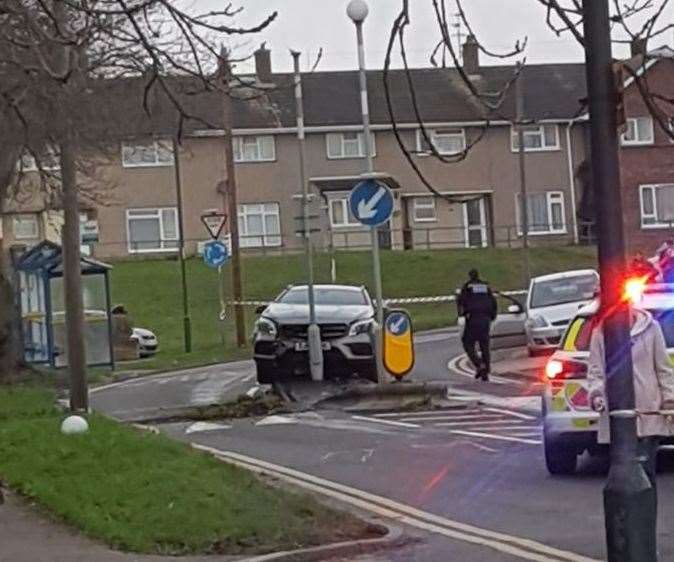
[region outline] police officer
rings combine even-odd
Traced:
[[[475,378],[488,381],[490,370],[490,344],[489,340],[491,323],[497,316],[497,302],[488,284],[480,279],[477,269],[471,269],[469,273],[469,280],[463,285],[457,301],[459,315],[465,317],[465,325],[462,340],[464,350],[475,367],[476,371]],[[476,343],[480,348],[480,357],[476,352]]]

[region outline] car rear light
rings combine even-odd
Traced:
[[[587,366],[583,363],[575,361],[552,359],[550,359],[546,365],[545,372],[547,379],[551,380],[574,379],[579,379],[586,378],[587,374]]]

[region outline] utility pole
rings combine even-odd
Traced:
[[[525,119],[524,98],[524,70],[519,75],[516,84],[516,114],[518,146],[518,156],[520,187],[520,223],[522,230],[523,272],[524,280],[524,288],[528,289],[531,277],[529,254],[529,228],[527,190],[526,170],[524,136],[524,123]]]
[[[309,193],[306,175],[305,140],[303,99],[300,65],[301,52],[291,51],[294,65],[295,94],[296,102],[298,147],[299,159],[300,177],[302,192],[302,212],[303,236],[305,245],[308,291],[309,317],[309,324],[307,333],[309,362],[312,380],[317,381],[323,380],[323,355],[320,329],[316,320],[313,261],[313,251],[311,239],[311,229],[309,207]]]
[[[181,274],[184,338],[184,344],[185,352],[189,354],[192,350],[191,321],[189,310],[189,304],[185,257],[184,220],[184,215],[180,161],[179,146],[178,141],[174,135],[172,142],[172,146],[174,159],[174,163],[176,194],[178,214],[179,242],[179,258]]]
[[[64,219],[62,234],[63,272],[63,281],[68,369],[70,380],[70,408],[72,412],[88,412],[88,402],[87,365],[85,342],[85,321],[82,292],[80,247],[81,241],[77,180],[76,157],[77,138],[68,119],[62,116],[61,129],[59,142],[62,200]],[[59,96],[67,97],[71,95],[71,85],[84,87],[86,79],[82,71],[81,59],[84,55],[80,47],[73,55],[63,42],[59,44],[55,63],[60,66],[59,71],[71,71],[70,79],[59,86]],[[56,1],[53,6],[53,15],[59,27],[67,37],[68,31],[68,19],[63,4]]]
[[[82,299],[79,208],[77,194],[75,151],[72,139],[68,138],[60,144],[60,162],[62,181],[62,202],[64,213],[64,223],[62,235],[65,316],[67,339],[67,356],[70,379],[70,408],[72,412],[88,412],[88,402],[87,370],[84,325],[84,312]]]
[[[244,311],[242,304],[242,287],[238,219],[238,210],[235,168],[233,149],[232,118],[232,110],[230,80],[230,69],[227,50],[223,47],[221,51],[220,68],[224,88],[223,111],[223,125],[225,144],[226,176],[226,192],[223,196],[223,207],[229,218],[230,247],[231,255],[232,298],[235,302],[233,307],[235,320],[236,334],[236,342],[239,347],[244,347],[246,343],[246,335]]]
[[[629,310],[622,298],[623,275],[625,268],[625,252],[622,220],[623,216],[619,162],[619,149],[617,125],[617,93],[612,66],[609,7],[609,0],[584,0],[583,5],[587,81],[589,101],[594,194],[597,213],[598,252],[601,282],[601,310],[605,347],[606,375],[606,391],[610,415],[611,466],[604,492],[604,503],[608,558],[608,562],[657,562],[656,543],[657,501],[656,492],[637,457],[637,440],[632,355],[624,350],[631,350]]]

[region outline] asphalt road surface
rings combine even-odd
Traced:
[[[417,341],[417,366],[413,374],[417,380],[448,380],[454,392],[467,400],[443,411],[391,412],[382,413],[314,412],[210,424],[179,423],[162,425],[161,429],[176,438],[192,442],[229,461],[349,505],[403,527],[409,535],[419,540],[398,549],[361,558],[365,561],[436,562],[508,562],[517,560],[586,562],[605,559],[601,489],[605,478],[606,462],[599,459],[583,458],[578,475],[571,477],[551,477],[546,473],[541,450],[541,421],[533,408],[522,409],[518,405],[530,402],[538,389],[531,382],[508,378],[488,383],[477,383],[464,368],[446,369],[449,360],[461,353],[457,334],[436,333],[421,335]],[[118,415],[164,405],[207,400],[212,395],[241,390],[252,384],[250,364],[245,362],[225,367],[213,367],[110,387],[93,393],[93,406]],[[659,476],[661,560],[674,560],[674,502],[667,501],[674,493],[674,472],[665,468]],[[467,399],[480,397],[484,403],[479,406]]]

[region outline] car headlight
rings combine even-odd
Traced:
[[[267,318],[259,318],[256,323],[256,329],[260,334],[274,338],[277,336],[278,332],[276,325],[273,321]]]
[[[527,320],[527,324],[532,328],[543,328],[549,325],[545,318],[541,316],[536,315],[531,317]]]
[[[349,332],[349,336],[356,336],[362,334],[369,333],[371,330],[374,322],[373,319],[367,319],[354,322],[351,326]]]

